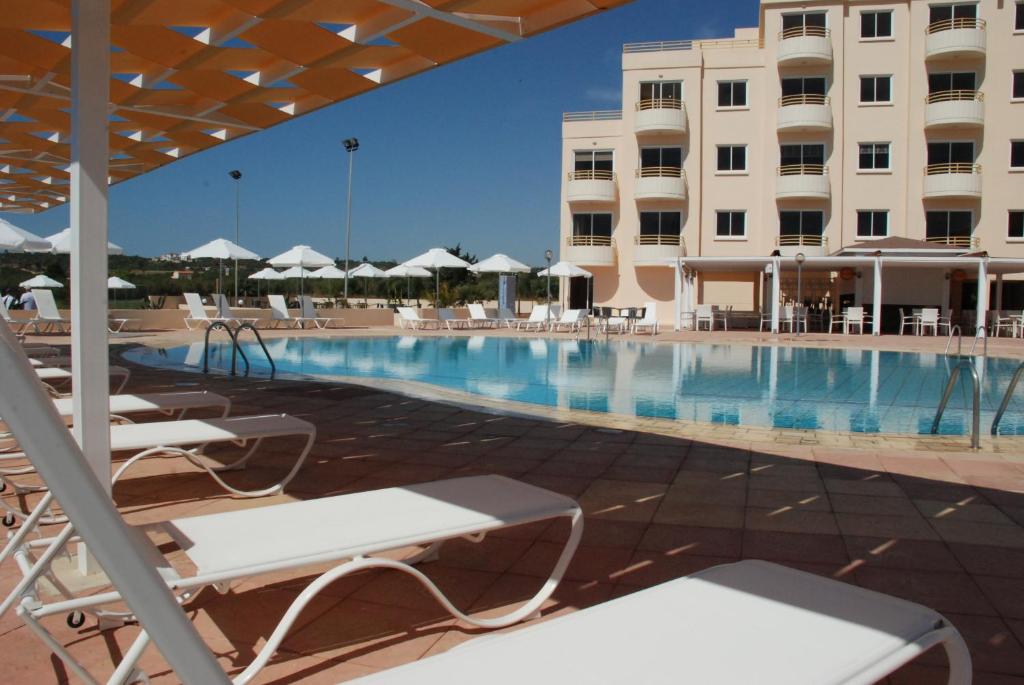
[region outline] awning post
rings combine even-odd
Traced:
[[[880,256],[876,256],[874,261],[873,306],[872,323],[873,321],[872,332],[874,336],[879,336],[881,331],[882,305],[882,261]]]
[[[978,262],[978,281],[977,302],[976,329],[975,333],[985,337],[987,323],[986,316],[988,308],[988,293],[989,289],[988,284],[987,258],[981,258]]]
[[[682,328],[682,314],[684,281],[682,272],[683,268],[681,260],[676,260],[675,264],[674,273],[674,330],[679,332]]]
[[[772,286],[771,315],[771,332],[778,335],[780,326],[779,315],[779,303],[781,296],[781,261],[777,256],[772,263]]]

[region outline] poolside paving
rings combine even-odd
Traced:
[[[1000,439],[973,453],[962,438],[920,440],[866,435],[862,439],[799,431],[753,431],[536,408],[533,416],[450,394],[398,394],[396,384],[234,379],[133,367],[130,392],[169,390],[194,382],[234,398],[233,414],[286,412],[316,423],[319,436],[308,463],[284,495],[258,500],[232,499],[197,471],[172,459],[148,463],[114,491],[118,506],[130,523],[482,473],[502,473],[577,498],[587,514],[583,539],[563,582],[543,610],[543,620],[721,563],[747,558],[766,559],[927,604],[942,612],[962,631],[972,651],[977,683],[1024,683],[1024,462],[1019,439]],[[483,633],[447,615],[418,584],[402,574],[379,571],[355,574],[335,583],[305,611],[277,655],[256,683],[335,683],[445,650]],[[460,606],[477,615],[492,615],[533,595],[548,574],[568,532],[567,524],[556,522],[500,531],[479,544],[459,540],[446,545],[439,560],[420,567]],[[254,656],[287,606],[321,568],[249,579],[222,596],[208,588],[185,608],[226,670],[237,674]],[[7,682],[46,683],[74,680],[13,615],[0,619],[0,646]],[[134,626],[100,633],[93,622],[76,631],[55,618],[46,624],[101,677],[138,634]],[[284,474],[294,459],[293,444],[273,440],[248,471],[229,475],[238,483],[267,483]],[[944,656],[931,652],[889,679],[894,683],[945,683]],[[142,664],[155,683],[177,682],[155,649],[148,649]],[[12,587],[18,572],[10,563],[0,567],[0,592]],[[181,342],[180,333],[138,339],[153,344]],[[902,340],[869,340],[863,344],[904,345]],[[730,338],[745,341],[754,334],[729,333]]]

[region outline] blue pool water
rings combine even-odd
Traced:
[[[952,363],[951,358],[935,354],[859,350],[675,343],[600,342],[486,337],[408,337],[282,338],[266,342],[280,375],[374,377],[413,380],[493,398],[603,412],[732,425],[878,433],[927,434]],[[985,433],[1018,361],[990,358],[976,360],[982,380],[982,429]],[[125,356],[146,365],[201,370],[202,342],[169,349],[134,348]],[[968,387],[966,381],[955,393],[940,427],[941,434],[963,434],[969,431]],[[1024,434],[1024,401],[1015,399],[1001,424],[1001,434]],[[228,368],[230,348],[225,344],[211,347],[211,367]],[[255,374],[270,370],[255,344],[245,347]]]

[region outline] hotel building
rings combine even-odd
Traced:
[[[873,305],[875,270],[865,260],[873,256],[921,258],[918,268],[885,266],[884,319],[891,324],[898,306],[938,306],[951,312],[1024,307],[1023,265],[1012,263],[1024,258],[1024,2],[1009,0],[948,3],[908,0],[901,2],[795,2],[761,0],[759,27],[738,29],[732,39],[626,44],[622,54],[622,110],[566,113],[563,118],[560,257],[592,271],[592,304],[623,307],[656,302],[661,320],[680,324],[679,312],[703,303],[753,314],[796,299],[795,271],[772,258],[809,260],[802,274],[800,300],[811,306]],[[567,292],[570,306],[586,307],[588,282],[574,279]],[[1007,258],[1002,265],[981,266],[991,258]]]

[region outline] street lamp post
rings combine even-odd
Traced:
[[[546,327],[550,327],[550,320],[551,314],[550,310],[551,302],[551,261],[553,257],[553,252],[549,248],[545,252],[545,257],[547,264],[547,300],[546,323]]]
[[[795,319],[796,323],[796,335],[800,337],[800,318],[802,313],[806,323],[806,314],[802,312],[803,307],[802,302],[802,266],[806,258],[804,253],[795,254],[795,260],[797,264],[798,281],[797,284],[797,303]]]
[[[243,174],[238,170],[233,170],[228,172],[230,177],[235,181],[236,209],[236,223],[235,240],[236,246],[240,241],[240,180]],[[238,260],[234,260],[234,296],[236,307],[238,303],[239,287]]]
[[[348,177],[347,208],[346,236],[345,247],[345,268],[344,291],[344,298],[347,302],[349,280],[348,275],[350,260],[351,224],[352,188],[352,180],[354,152],[359,149],[359,141],[355,137],[343,140],[343,144],[348,155],[349,162]]]

